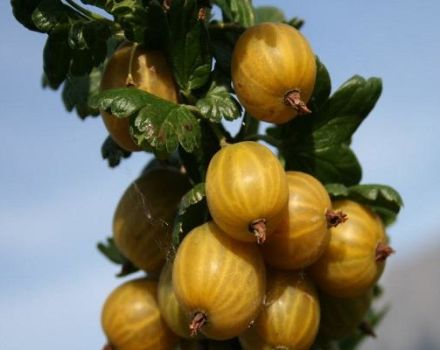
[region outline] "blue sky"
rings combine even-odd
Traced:
[[[147,155],[137,153],[115,170],[110,170],[100,156],[100,147],[107,134],[100,119],[81,120],[63,109],[59,93],[41,89],[42,53],[46,35],[30,32],[16,22],[12,15],[8,0],[0,2],[0,28],[2,35],[0,54],[0,109],[2,116],[0,131],[2,146],[0,150],[0,263],[3,268],[0,292],[0,344],[6,350],[39,349],[98,349],[104,341],[99,322],[101,304],[110,290],[120,282],[114,278],[115,268],[96,252],[95,243],[111,233],[111,221],[115,205],[125,188],[138,174],[148,159]],[[407,0],[335,1],[311,1],[254,1],[255,5],[273,4],[285,9],[288,17],[299,16],[307,20],[303,31],[330,72],[334,89],[354,74],[382,77],[384,84],[384,92],[376,108],[354,136],[354,147],[364,168],[364,182],[390,184],[400,191],[406,204],[398,223],[388,230],[397,253],[389,263],[397,265],[424,251],[440,240],[438,190],[440,174],[440,136],[438,85],[440,78],[440,32],[437,19],[440,2],[428,0],[417,2]]]

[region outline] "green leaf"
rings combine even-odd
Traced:
[[[374,184],[369,185],[359,185],[350,187],[350,193],[353,198],[355,197],[362,198],[366,202],[374,203],[374,206],[380,206],[385,207],[389,209],[398,213],[400,209],[403,205],[403,201],[400,195],[396,190],[389,186]]]
[[[222,11],[224,20],[230,22],[237,23],[245,27],[251,26],[255,24],[255,16],[254,11],[251,0],[214,0],[214,3],[220,7]]]
[[[349,195],[349,191],[347,187],[342,184],[333,183],[325,185],[325,187],[328,193],[332,196],[336,198],[339,197],[346,197]]]
[[[12,9],[14,17],[24,26],[28,29],[34,31],[41,31],[34,23],[32,19],[32,13],[38,6],[43,0],[11,0]]]
[[[133,136],[140,146],[145,142],[149,145],[154,148],[157,153],[165,152],[169,154],[177,150],[179,143],[187,152],[191,152],[199,146],[200,140],[200,127],[196,118],[187,108],[167,102],[163,100],[164,101],[152,103],[145,107],[139,112],[134,121],[134,125]]]
[[[117,248],[114,242],[113,238],[107,238],[106,242],[98,242],[97,246],[98,250],[112,262],[118,264],[122,264],[124,263],[126,259],[122,254]]]
[[[110,23],[87,19],[70,7],[57,0],[42,0],[32,13],[32,19],[39,30],[49,34],[44,51],[44,71],[50,86],[56,90],[68,75],[78,77],[89,74],[93,68],[98,66],[105,60],[107,49],[107,41],[111,34]]]
[[[338,118],[343,119],[341,122],[345,127],[334,133],[338,134],[338,138],[348,140],[357,128],[374,107],[382,92],[382,84],[380,78],[371,78],[367,80],[362,77],[356,75],[343,84],[332,96],[324,107],[320,123],[327,123],[332,119]]]
[[[196,185],[182,197],[175,222],[173,232],[173,245],[178,246],[184,234],[185,234],[190,230],[206,221],[206,202],[205,183],[200,183]]]
[[[360,165],[355,155],[349,147],[352,135],[374,106],[381,93],[381,83],[379,79],[373,78],[367,80],[358,76],[353,77],[341,86],[330,99],[325,99],[330,87],[330,81],[324,77],[327,75],[325,68],[321,67],[321,78],[317,79],[325,86],[315,91],[315,103],[313,112],[310,116],[299,117],[286,124],[270,128],[266,131],[281,142],[281,154],[285,160],[287,169],[307,172],[316,177],[325,184],[330,183],[341,183],[348,186],[357,184],[361,181],[362,171]]]
[[[77,21],[71,25],[69,32],[68,39],[69,46],[73,49],[82,50],[99,51],[97,52],[91,52],[91,54],[100,57],[100,62],[102,62],[105,57],[107,47],[106,44],[107,39],[111,36],[111,28],[106,24],[95,21]]]
[[[164,155],[174,152],[180,144],[186,151],[191,152],[199,146],[200,138],[200,127],[196,118],[186,107],[167,101],[149,93],[135,88],[118,88],[103,91],[92,97],[89,104],[92,108],[96,108],[100,110],[105,110],[117,117],[124,117],[133,116],[132,121],[131,133],[138,145],[144,148],[150,146],[154,148],[155,152]]]
[[[49,33],[54,30],[58,27],[65,26],[73,22],[81,19],[77,12],[72,9],[72,8],[65,5],[59,0],[43,0],[32,13],[32,20],[38,29],[43,32]]]
[[[72,52],[66,41],[67,31],[53,31],[48,37],[43,52],[43,68],[49,84],[52,89],[57,89],[65,79],[69,71]]]
[[[205,96],[197,101],[196,105],[199,109],[202,115],[207,119],[213,122],[220,122],[224,118],[230,121],[234,120],[240,116],[241,112],[241,107],[237,100],[229,94],[228,88],[224,85],[217,85],[217,82],[213,81],[208,91]]]
[[[168,48],[169,55],[177,83],[184,94],[189,94],[192,90],[197,89],[205,85],[208,81],[211,70],[212,60],[210,54],[209,42],[207,29],[203,21],[198,20],[198,14],[199,8],[196,0],[173,0],[169,13],[169,21],[171,32]]]
[[[281,22],[285,21],[285,17],[283,11],[276,7],[270,6],[263,6],[255,8],[255,22],[256,24],[266,22]]]
[[[113,168],[119,165],[124,158],[128,158],[131,154],[131,152],[127,151],[119,146],[110,136],[108,136],[101,147],[101,154],[104,160],[107,160],[109,167]]]
[[[305,143],[291,147],[283,152],[286,156],[286,168],[289,170],[296,170],[305,172],[311,174],[320,180],[324,184],[329,182],[352,183],[356,183],[361,180],[362,170],[358,161],[352,150],[345,144],[337,144],[327,147],[316,147],[313,142],[303,141]]]
[[[99,110],[105,110],[109,112],[114,116],[122,118],[130,116],[137,112],[142,108],[150,103],[151,99],[155,100],[159,98],[139,89],[133,88],[117,88],[115,89],[105,90],[91,97],[89,104],[91,107]]]
[[[346,198],[364,204],[368,206],[379,215],[385,224],[388,225],[394,222],[400,210],[403,205],[403,201],[399,193],[391,187],[386,185],[372,184],[365,184],[346,187],[341,184],[330,184],[325,187],[333,199],[339,199]]]
[[[111,7],[110,12],[114,15],[116,23],[119,23],[124,30],[126,38],[131,41],[141,43],[147,48],[156,49],[161,47],[168,39],[169,31],[167,17],[161,4],[157,0],[148,1],[148,5],[144,5],[141,1],[123,1],[119,3],[116,3]]]
[[[113,263],[121,265],[121,269],[117,276],[118,277],[123,277],[130,274],[138,271],[139,269],[132,264],[118,249],[115,244],[113,238],[107,238],[106,242],[98,242],[97,249],[107,258]]]
[[[94,68],[89,75],[77,76],[68,76],[63,87],[62,97],[66,110],[70,112],[76,110],[79,117],[83,119],[88,116],[96,116],[99,114],[99,110],[95,108],[91,108],[88,103],[90,97],[99,93],[100,83],[102,72],[102,68]]]
[[[318,57],[316,57],[316,61],[317,71],[315,84],[313,93],[311,99],[310,104],[312,110],[316,110],[320,109],[327,100],[330,95],[331,91],[331,81],[329,73],[327,69],[324,64],[320,61]]]

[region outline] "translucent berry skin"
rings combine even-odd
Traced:
[[[265,268],[263,260],[257,246],[234,240],[224,233],[211,221],[193,229],[184,239],[179,247],[174,261],[173,274],[173,286],[177,298],[186,311],[192,316],[197,312],[202,312],[206,317],[206,323],[200,330],[202,334],[212,339],[219,340],[229,339],[237,336],[244,331],[255,318],[261,308],[265,292]]]
[[[104,304],[101,317],[101,324],[109,343],[114,350],[171,350],[178,340],[177,336],[172,333],[161,317],[160,311],[157,302],[157,282],[145,279],[137,279],[126,282],[118,287],[109,295]]]
[[[117,247],[135,266],[149,273],[159,273],[165,261],[165,257],[171,246],[171,233],[174,220],[181,197],[190,187],[187,177],[176,170],[171,168],[162,168],[149,171],[133,182],[125,191],[118,204],[113,217],[113,236]]]
[[[178,301],[175,294],[172,282],[172,275],[173,265],[171,261],[166,263],[161,272],[159,280],[158,291],[158,303],[163,318],[171,330],[181,338],[192,339],[189,327],[191,319],[189,313],[185,311]]]
[[[320,319],[320,309],[318,296],[314,286],[309,278],[301,272],[295,272],[271,270],[268,271],[267,292],[264,307],[255,321],[253,327],[258,335],[265,344],[270,346],[274,349],[284,349],[309,350],[314,341],[318,331]]]
[[[288,209],[281,223],[272,235],[268,239],[266,243],[262,246],[263,256],[266,262],[272,266],[281,269],[294,270],[303,268],[312,264],[321,256],[328,244],[330,237],[326,215],[327,211],[331,208],[331,200],[324,186],[314,177],[305,173],[290,171],[286,173],[289,187],[289,200]]]
[[[283,102],[286,93],[295,89],[299,90],[303,101],[307,103],[313,92],[316,76],[316,65],[315,56],[308,42],[300,32],[291,26],[280,23],[262,23],[247,29],[240,37],[235,46],[233,53],[231,74],[235,91],[239,100],[250,114],[257,119],[278,124],[287,122],[297,116],[297,111]]]
[[[334,210],[342,210],[347,216],[347,221],[339,226],[330,229],[330,240],[328,246],[319,260],[309,268],[314,281],[322,291],[332,296],[349,298],[359,296],[367,292],[374,285],[381,275],[385,265],[385,261],[376,261],[376,251],[379,243],[387,243],[387,237],[381,220],[367,207],[350,200],[341,200],[333,203]]]
[[[270,149],[256,142],[247,141],[225,146],[213,156],[208,167],[205,184],[207,201],[210,213],[218,226],[227,234],[237,240],[251,242],[257,241],[257,237],[251,232],[249,227],[255,220],[264,219],[267,230],[266,235],[270,235],[280,223],[288,202],[288,189],[286,176],[283,167]]]

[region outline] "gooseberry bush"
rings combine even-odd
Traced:
[[[395,221],[403,202],[392,186],[361,183],[362,168],[350,145],[356,131],[381,97],[381,79],[353,76],[332,92],[329,72],[300,30],[304,22],[298,18],[287,19],[282,10],[274,7],[256,7],[248,0],[51,0],[11,0],[14,17],[27,28],[48,35],[43,52],[43,87],[60,90],[65,108],[83,118],[100,116],[109,134],[100,151],[110,167],[122,166],[132,152],[144,152],[147,163],[115,204],[112,236],[97,245],[101,253],[121,267],[117,276],[127,279],[103,301],[102,324],[107,350],[235,349],[254,350],[356,349],[366,336],[375,336],[374,328],[387,312],[373,304],[383,291],[378,283],[388,256],[393,253],[385,228]],[[239,119],[238,131],[229,125]],[[129,277],[141,269],[143,277]]]

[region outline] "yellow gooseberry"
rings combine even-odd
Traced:
[[[318,331],[320,318],[320,309],[319,300],[315,288],[309,278],[302,272],[279,271],[275,270],[268,270],[267,277],[267,290],[265,303],[260,313],[253,324],[255,331],[264,343],[274,349],[284,349],[309,350],[314,341]]]
[[[343,214],[334,212],[331,207],[331,200],[325,188],[315,177],[302,172],[290,171],[286,173],[289,189],[289,203],[288,208],[282,222],[262,247],[263,255],[266,262],[272,266],[281,269],[301,269],[313,263],[320,257],[327,245],[330,237],[328,227],[336,225],[345,220]]]
[[[245,141],[240,143],[226,145],[214,155],[209,164],[206,177],[206,197],[210,213],[216,223],[225,233],[238,240],[250,242],[255,241],[262,243],[276,229],[282,218],[288,202],[288,189],[286,176],[282,165],[270,149],[256,142]]]
[[[235,91],[239,100],[250,114],[257,119],[278,124],[286,122],[298,115],[311,112],[306,105],[313,92],[316,76],[316,65],[315,56],[308,42],[300,32],[291,26],[283,23],[261,23],[248,29],[241,35],[234,48],[232,59],[232,69],[231,73]]]
[[[365,206],[350,200],[341,200],[333,203],[333,208],[344,212],[349,219],[343,224],[330,229],[330,240],[328,246],[319,260],[310,267],[311,276],[320,289],[327,294],[338,297],[354,297],[362,295],[372,288],[383,272],[386,258],[394,251],[387,244],[387,238],[381,219]]]
[[[171,237],[172,227],[181,197],[190,187],[187,177],[175,169],[169,168],[159,168],[147,172],[136,180],[126,189],[119,202],[115,211],[113,221],[113,235],[116,245],[123,255],[129,259],[135,266],[147,272],[159,272],[165,261],[166,254],[171,246]]]
[[[176,253],[173,270],[173,283],[174,291],[178,300],[183,307],[191,316],[191,328],[194,335],[200,331],[203,335],[215,340],[222,340],[235,337],[242,333],[256,317],[262,305],[265,292],[265,269],[263,260],[257,246],[243,242],[236,241],[225,234],[211,221],[193,229],[183,240]]]
[[[173,334],[164,321],[161,316],[156,297],[157,289],[157,282],[143,278],[126,282],[118,287],[109,295],[104,304],[102,312],[101,321],[104,332],[110,344],[105,348],[115,350],[171,350],[178,340],[177,336]]]
[[[185,311],[178,301],[175,294],[172,282],[172,275],[173,265],[171,261],[170,261],[165,264],[160,275],[158,289],[158,303],[162,316],[171,330],[180,337],[190,339],[192,338],[189,326],[191,320],[189,313]]]

